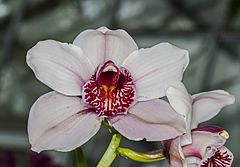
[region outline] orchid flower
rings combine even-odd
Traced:
[[[166,94],[171,105],[175,110],[177,112],[182,115],[185,119],[185,124],[186,134],[182,135],[180,140],[182,146],[192,143],[191,130],[197,127],[199,123],[205,122],[205,121],[209,120],[218,114],[223,107],[234,103],[235,99],[234,96],[231,95],[227,92],[223,90],[216,90],[207,92],[203,92],[198,94],[193,95],[189,95],[186,89],[183,84],[180,82],[173,86],[169,87],[166,92]]]
[[[233,159],[233,155],[224,145],[229,136],[227,132],[223,129],[218,127],[212,126],[204,126],[206,127],[197,128],[193,129],[191,133],[192,137],[192,144],[186,145],[181,147],[180,136],[173,140],[169,140],[164,143],[166,147],[169,152],[169,159],[171,167],[205,167],[231,167]]]
[[[97,133],[103,120],[107,120],[110,125],[114,127],[117,131],[130,140],[137,140],[158,141],[170,139],[185,133],[184,122],[181,115],[175,112],[168,103],[157,98],[165,97],[165,91],[169,86],[181,81],[183,73],[189,62],[188,52],[168,43],[161,43],[149,48],[139,50],[136,44],[129,34],[123,30],[110,30],[105,27],[102,27],[96,30],[88,30],[84,31],[78,35],[72,44],[63,43],[52,40],[48,40],[39,42],[27,52],[27,63],[33,71],[39,80],[54,90],[40,97],[33,105],[30,111],[28,123],[28,135],[32,150],[39,152],[46,150],[70,151],[80,146],[86,142]]]

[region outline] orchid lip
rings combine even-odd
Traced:
[[[230,167],[233,159],[233,156],[227,151],[226,147],[222,147],[218,149],[215,150],[217,151],[214,151],[214,154],[206,159],[202,160],[200,167]]]
[[[134,103],[136,94],[135,87],[132,76],[128,70],[122,67],[118,68],[112,61],[107,61],[98,69],[95,75],[88,81],[87,81],[83,87],[83,101],[92,107],[98,115],[100,117],[105,117],[103,118],[110,117],[116,115],[122,114],[126,114],[129,107]]]

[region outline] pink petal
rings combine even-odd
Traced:
[[[51,92],[42,96],[36,101],[32,107],[29,115],[28,126],[28,134],[30,143],[33,151],[40,152],[44,150],[48,150],[69,151],[74,149],[80,146],[89,140],[93,136],[94,136],[99,129],[101,124],[101,121],[97,115],[93,113],[88,111],[84,105],[81,99],[77,97],[71,97],[65,96],[55,92]]]
[[[96,67],[100,64],[102,64],[108,60],[112,60],[116,65],[120,65],[127,56],[134,51],[138,49],[137,45],[131,37],[126,31],[122,30],[115,30],[115,31],[107,29],[106,27],[102,27],[96,30],[88,30],[84,31],[77,36],[73,43],[73,44],[78,46],[83,49],[84,53],[86,54]]]
[[[161,43],[151,48],[143,49],[134,52],[123,62],[122,66],[128,69],[132,75],[136,84],[137,91],[138,101],[143,101],[161,97],[165,96],[165,92],[168,87],[182,80],[183,73],[187,66],[189,62],[188,51],[178,48],[168,43]]]
[[[181,135],[181,143],[182,147],[184,145],[191,144],[192,142],[191,133],[191,129],[190,124],[191,126],[192,108],[192,99],[190,95],[188,93],[184,85],[180,82],[174,86],[168,88],[166,92],[166,94],[171,106],[173,107],[175,111],[183,116],[185,120],[185,124],[186,134],[185,133],[182,137]]]
[[[131,107],[127,115],[121,115],[113,117],[109,119],[110,124],[125,137],[131,140],[137,140],[135,141],[141,140],[145,138],[148,141],[160,141],[170,139],[180,135],[185,132],[184,129],[184,122],[183,118],[174,111],[168,104],[168,103],[162,100],[157,99],[152,101],[140,102],[135,105],[136,106]]]
[[[51,88],[57,91],[66,95],[81,95],[81,88],[86,81],[94,74],[94,67],[88,59],[88,58],[84,56],[82,50],[76,46],[70,44],[57,42],[52,40],[42,41],[37,43],[34,47],[29,50],[27,54],[27,63],[31,68],[34,72],[37,78],[45,84]]]
[[[170,167],[186,167],[186,164],[184,162],[185,157],[184,157],[181,146],[180,139],[179,137],[176,138],[172,140],[167,142],[170,142],[170,145],[168,146],[169,158]]]
[[[197,127],[198,124],[206,121],[212,118],[217,115],[224,106],[228,105],[233,104],[235,100],[234,96],[230,95],[228,92],[221,90],[214,90],[216,91],[205,92],[194,95],[193,96],[193,110],[192,123],[191,127],[193,128]]]

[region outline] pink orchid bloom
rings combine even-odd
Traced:
[[[206,127],[197,128],[192,130],[192,144],[186,145],[181,147],[180,136],[175,139],[166,141],[165,144],[166,148],[169,153],[169,161],[171,167],[231,167],[233,159],[233,155],[224,145],[226,141],[229,137],[228,133],[223,129],[218,127],[212,126],[204,126]]]
[[[141,140],[145,138],[148,141],[158,141],[170,139],[185,133],[184,122],[181,115],[175,112],[165,101],[158,99],[165,96],[165,91],[169,86],[181,81],[183,73],[189,62],[188,51],[176,47],[168,43],[161,43],[153,47],[139,50],[136,44],[129,34],[123,30],[110,30],[105,27],[102,27],[96,30],[88,30],[84,31],[78,35],[72,44],[63,43],[51,40],[41,41],[28,51],[27,56],[27,63],[31,68],[39,80],[54,90],[40,97],[33,105],[30,111],[28,123],[28,130],[29,140],[33,150],[39,152],[46,150],[70,151],[80,146],[86,142],[97,133],[101,125],[102,120],[104,119],[119,132],[128,139],[133,140]]]
[[[192,143],[191,130],[197,127],[199,123],[205,122],[205,121],[209,120],[218,114],[223,107],[234,103],[235,99],[234,96],[231,95],[227,92],[223,90],[216,90],[207,92],[203,92],[198,94],[193,95],[189,95],[186,89],[183,84],[180,82],[175,85],[168,88],[166,92],[166,94],[171,105],[175,110],[178,113],[182,115],[185,119],[185,124],[186,134],[182,135],[180,140],[182,146]]]

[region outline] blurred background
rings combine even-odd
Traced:
[[[190,51],[191,62],[185,73],[184,82],[191,94],[214,89],[224,89],[236,96],[236,104],[225,108],[218,116],[206,123],[222,126],[229,132],[230,138],[226,145],[235,155],[234,167],[239,165],[240,159],[240,116],[239,112],[240,84],[240,0],[181,0],[83,0],[0,0],[0,167],[37,167],[38,163],[42,167],[70,167],[72,162],[72,154],[51,151],[38,155],[31,153],[26,131],[29,110],[34,101],[41,95],[51,90],[35,78],[32,72],[25,62],[26,51],[41,40],[52,39],[71,43],[76,36],[82,31],[89,28],[94,29],[104,25],[112,29],[122,28],[128,31],[140,47],[148,47],[163,41],[167,41]],[[106,129],[102,127],[101,131],[82,147],[90,167],[95,166],[100,159],[109,142],[111,137]],[[160,143],[132,142],[124,139],[121,146],[133,148],[138,151],[150,151],[160,147]],[[166,166],[167,162],[144,164],[136,163],[118,156],[112,166],[121,167],[119,166],[130,167],[136,166],[145,167]]]

